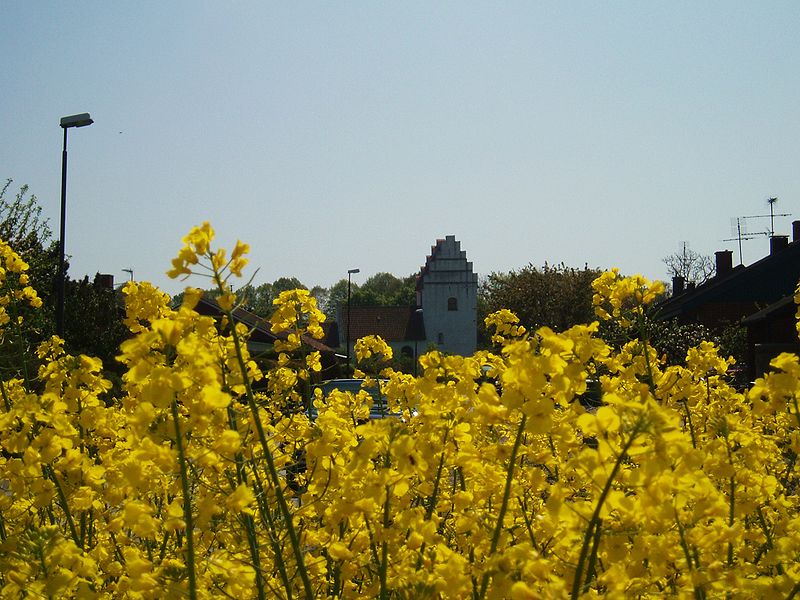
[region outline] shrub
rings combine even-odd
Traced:
[[[123,393],[112,398],[97,358],[66,355],[57,337],[38,348],[42,366],[35,378],[1,381],[0,593],[5,596],[173,598],[406,597],[528,598],[613,596],[790,597],[797,594],[800,550],[796,460],[800,445],[800,362],[784,353],[747,393],[739,393],[725,381],[730,362],[708,341],[689,349],[683,365],[666,366],[639,332],[645,306],[661,293],[658,284],[608,271],[593,283],[594,303],[601,317],[613,320],[630,332],[630,341],[616,351],[597,336],[598,322],[555,333],[546,327],[527,332],[510,311],[488,317],[494,348],[468,357],[424,354],[419,378],[384,368],[380,373],[393,417],[365,422],[370,394],[316,396],[316,420],[297,410],[300,384],[319,369],[319,355],[302,351],[302,334],[320,335],[323,316],[306,290],[281,293],[270,321],[282,336],[277,365],[265,372],[248,356],[246,329],[231,319],[237,300],[228,283],[245,268],[247,247],[239,243],[230,255],[212,248],[213,230],[205,223],[187,235],[170,274],[187,277],[197,268],[210,268],[226,318],[220,324],[194,311],[200,292],[188,287],[180,307],[171,310],[168,297],[147,283],[126,284],[126,324],[133,336],[121,345],[118,359],[125,368]],[[25,266],[7,245],[0,245],[0,335],[13,335],[16,303],[36,304],[34,292],[24,285]],[[602,406],[590,414],[578,400],[596,378],[602,386]],[[389,355],[380,339],[361,343],[358,355],[369,360]]]

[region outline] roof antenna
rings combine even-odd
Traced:
[[[766,201],[769,205],[770,211],[770,237],[774,236],[774,205],[778,199],[777,197],[771,197]]]
[[[774,237],[774,217],[791,216],[791,213],[786,213],[774,214],[774,205],[778,198],[776,197],[771,197],[767,199],[770,209],[770,215],[754,215],[732,218],[731,223],[732,237],[722,241],[738,241],[740,264],[743,264],[742,249],[742,240],[749,240],[761,235],[769,237]],[[770,228],[766,231],[748,231],[747,221],[754,219],[761,219],[770,217]]]

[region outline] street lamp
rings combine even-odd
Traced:
[[[346,339],[347,372],[349,375],[350,371],[350,357],[351,353],[350,348],[350,332],[351,310],[350,311],[351,303],[351,275],[359,273],[360,269],[356,268],[347,270],[348,276],[347,301],[347,316]]]
[[[74,127],[83,127],[91,125],[93,121],[88,113],[82,113],[61,118],[60,125],[64,131],[62,161],[61,205],[60,224],[59,251],[59,261],[57,289],[56,332],[63,340],[64,334],[64,306],[65,284],[65,229],[66,205],[67,159],[67,129]]]
[[[416,377],[418,374],[418,343],[420,324],[419,326],[418,320],[422,319],[423,309],[421,308],[416,308],[414,312],[415,325],[414,338],[414,376]]]

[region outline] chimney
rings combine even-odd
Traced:
[[[800,221],[796,220],[792,222],[792,240],[793,242],[800,241]]]
[[[114,289],[114,276],[110,274],[100,274],[98,273],[95,278],[95,284],[103,288],[108,289]]]
[[[782,235],[773,235],[770,239],[770,255],[776,254],[778,252],[788,247],[788,236]]]
[[[732,270],[732,261],[733,253],[731,250],[715,251],[716,269],[716,276],[722,276],[728,273]]]
[[[677,275],[672,278],[672,292],[673,297],[680,295],[684,292],[685,288],[685,278],[681,276]]]

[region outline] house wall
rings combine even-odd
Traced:
[[[426,345],[435,344],[441,351],[467,356],[475,352],[477,344],[477,276],[472,269],[472,263],[466,260],[466,252],[460,249],[460,242],[456,241],[454,236],[449,236],[439,241],[423,270],[420,297],[426,336]],[[455,301],[455,310],[451,310],[451,298]]]
[[[783,352],[799,353],[800,349],[800,343],[796,326],[795,308],[794,304],[790,304],[757,322],[747,324],[747,353],[748,377],[750,381],[770,371],[769,362]]]
[[[393,356],[396,358],[406,354],[410,357],[414,358],[424,354],[427,349],[427,342],[423,340],[419,341],[407,340],[384,340],[384,341],[392,350]],[[356,364],[355,344],[358,339],[353,339],[350,343],[350,350],[351,360],[354,365]]]
[[[694,317],[687,320],[699,322],[710,328],[724,327],[730,324],[739,322],[742,318],[754,313],[759,309],[758,304],[754,302],[732,302],[715,302],[709,303],[697,308]]]

